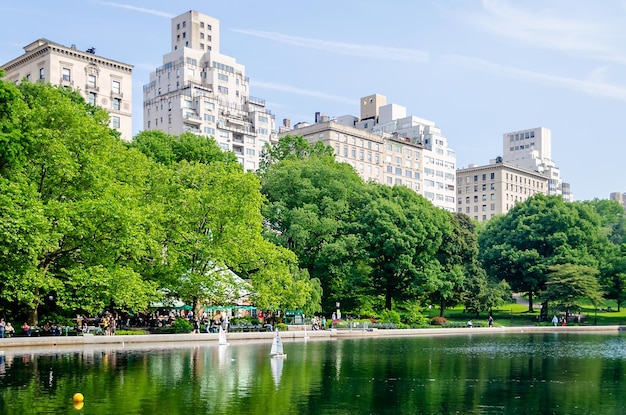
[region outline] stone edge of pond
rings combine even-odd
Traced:
[[[119,335],[112,336],[94,335],[72,336],[32,337],[17,337],[0,339],[0,355],[7,350],[13,353],[26,351],[41,352],[53,351],[65,348],[93,348],[110,346],[116,348],[147,348],[154,347],[163,348],[184,347],[203,344],[218,345],[218,334],[208,333],[199,334]],[[626,330],[626,326],[612,325],[610,326],[525,326],[481,328],[432,328],[410,329],[371,329],[367,330],[357,329],[334,329],[322,331],[309,331],[301,330],[280,332],[283,340],[328,340],[342,338],[438,336],[453,335],[470,335],[508,333],[608,333]],[[257,341],[270,341],[275,334],[271,332],[228,333],[228,341],[235,343]]]

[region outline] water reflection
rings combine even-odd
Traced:
[[[593,414],[626,413],[626,362],[626,340],[620,335],[548,333],[517,335],[503,334],[421,338],[383,338],[322,341],[311,338],[307,341],[285,340],[285,351],[289,356],[288,360],[269,358],[269,342],[233,342],[228,346],[169,347],[164,345],[143,349],[116,346],[105,348],[91,346],[79,351],[56,349],[46,353],[5,351],[0,357],[0,414],[74,413],[72,395],[80,391],[85,397],[82,414],[193,414],[197,413],[250,414],[312,413],[321,414],[369,413],[418,414],[462,413],[467,414]]]

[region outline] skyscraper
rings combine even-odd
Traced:
[[[187,132],[214,138],[222,149],[233,151],[246,170],[258,169],[260,153],[266,143],[274,143],[276,139],[275,128],[275,116],[266,108],[264,100],[250,96],[249,80],[245,73],[245,66],[237,63],[235,58],[220,53],[220,37],[219,20],[195,11],[189,11],[171,19],[171,51],[163,56],[163,65],[150,74],[150,82],[144,86],[144,130],[159,130],[176,135]]]

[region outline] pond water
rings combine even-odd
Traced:
[[[346,339],[338,340],[284,340],[286,359],[269,358],[269,342],[232,342],[227,347],[211,343],[189,347],[153,347],[149,349],[95,346],[77,351],[56,349],[26,354],[7,349],[0,357],[0,414],[186,414],[584,414],[626,414],[626,338],[620,334],[537,333],[533,334],[495,334],[431,337]],[[85,395],[84,404],[74,406],[72,398],[77,391]]]

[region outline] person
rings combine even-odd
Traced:
[[[561,324],[562,326],[566,326],[567,322],[566,318],[564,315],[561,320]]]
[[[559,321],[558,317],[555,314],[552,320],[553,325],[556,327]]]
[[[5,329],[6,325],[3,317],[2,319],[1,317],[0,322],[0,338],[5,338]]]
[[[27,336],[30,336],[31,334],[31,329],[27,322],[24,322],[22,326],[22,329]]]
[[[228,332],[229,322],[228,317],[226,314],[226,312],[222,313],[222,326],[224,331],[227,332]]]
[[[11,323],[9,322],[6,323],[5,332],[7,337],[11,337],[14,335],[15,331],[15,330]]]
[[[489,327],[493,327],[493,317],[490,315],[488,319],[488,323]]]
[[[471,328],[473,327],[473,323],[472,320],[468,320],[467,325],[470,329]]]

